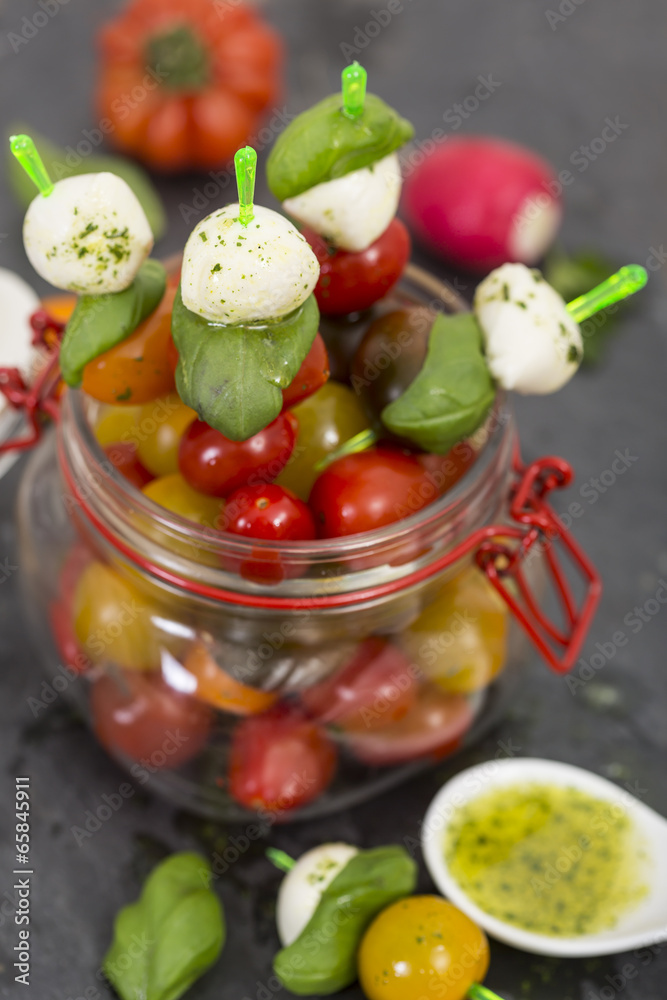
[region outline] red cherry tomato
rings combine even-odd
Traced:
[[[336,749],[324,730],[308,719],[296,708],[283,703],[262,715],[249,718],[239,723],[234,731],[230,755],[229,790],[233,798],[250,809],[265,809],[278,814],[287,813],[315,799],[327,788],[334,775],[336,763]]]
[[[329,379],[329,360],[326,347],[323,338],[317,333],[312,345],[297,374],[288,387],[282,391],[283,397],[283,409],[290,407],[311,395]]]
[[[427,453],[416,455],[417,459],[425,470],[429,479],[441,495],[451,489],[475,462],[478,456],[478,452],[468,441],[462,441],[455,445],[450,451],[443,455],[439,455]]]
[[[245,537],[276,541],[313,540],[316,536],[316,527],[310,508],[290,490],[276,484],[261,484],[241,487],[227,497],[224,514],[224,526],[227,531]],[[300,568],[286,569],[280,558],[280,553],[274,550],[257,547],[250,558],[242,561],[227,557],[224,562],[227,568],[240,572],[244,578],[266,583],[278,583],[287,575],[298,575]]]
[[[455,750],[473,721],[473,711],[467,699],[461,695],[446,695],[433,686],[423,688],[415,703],[403,718],[389,727],[364,733],[356,732],[348,734],[346,740],[348,746],[358,759],[371,766],[387,766],[425,757],[441,759]]]
[[[225,511],[225,526],[227,531],[247,537],[269,540],[310,540],[316,537],[315,523],[310,508],[290,490],[276,484],[260,484],[241,487],[228,496]]]
[[[351,660],[338,672],[302,693],[302,701],[309,713],[322,723],[331,723],[349,730],[366,730],[383,728],[404,717],[414,703],[417,689],[417,673],[404,653],[383,637],[370,637],[359,645]]]
[[[169,687],[160,675],[128,670],[117,676],[103,675],[93,684],[90,700],[94,731],[104,747],[112,754],[121,754],[139,762],[149,770],[175,768],[197,755],[206,743],[213,719],[213,712],[207,705]]]
[[[105,453],[115,468],[128,480],[140,490],[155,478],[143,465],[137,457],[136,443],[131,442],[116,442],[104,448]]]
[[[332,251],[324,239],[307,228],[303,229],[303,234],[310,244],[320,264],[320,277],[314,292],[321,312],[326,315],[341,315],[367,309],[387,294],[400,277],[410,256],[411,242],[406,228],[398,219],[394,219],[380,237],[365,250],[358,252],[339,250]]]
[[[201,420],[195,420],[184,433],[179,447],[179,467],[182,475],[192,488],[200,492],[222,497],[246,483],[259,484],[270,482],[278,476],[289,460],[295,445],[298,428],[298,420],[293,414],[286,412],[280,414],[274,421],[257,434],[241,442],[230,440]]]
[[[332,463],[316,480],[308,503],[314,513],[320,537],[329,538],[369,531],[394,522],[417,511],[436,498],[437,492],[426,471],[415,456],[389,446],[381,446],[344,457]]]

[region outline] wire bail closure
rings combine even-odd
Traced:
[[[571,466],[565,460],[552,456],[544,457],[523,468],[518,455],[515,460],[515,471],[520,477],[510,499],[509,511],[513,520],[525,528],[523,533],[510,532],[517,541],[513,546],[502,540],[502,528],[498,529],[499,537],[486,539],[478,547],[475,558],[477,563],[551,668],[559,674],[567,673],[575,663],[585,639],[599,602],[602,587],[599,575],[590,561],[546,501],[546,497],[552,490],[568,486],[574,478]],[[551,621],[539,605],[526,578],[524,568],[531,556],[543,554],[559,602],[564,624],[560,626]],[[556,548],[558,542],[584,581],[585,591],[579,608]]]

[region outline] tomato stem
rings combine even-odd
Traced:
[[[149,39],[146,48],[146,57],[148,65],[166,89],[177,91],[200,91],[209,81],[209,61],[206,49],[193,30],[188,25],[182,25]]]

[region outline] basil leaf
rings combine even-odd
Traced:
[[[357,119],[350,119],[342,113],[342,93],[331,95],[295,118],[279,136],[270,153],[266,167],[268,185],[275,197],[281,201],[299,194],[320,183],[334,179],[378,161],[405,144],[414,134],[413,126],[374,94],[367,94],[363,114]]]
[[[71,147],[64,149],[39,134],[29,126],[20,123],[8,131],[6,135],[26,133],[32,136],[50,177],[54,182],[70,176],[101,172],[112,172],[125,180],[140,202],[148,220],[156,240],[166,232],[167,225],[165,208],[148,174],[134,162],[124,157],[109,155],[96,155],[82,156]],[[27,208],[35,196],[35,186],[10,151],[7,160],[7,173],[11,188],[19,204]]]
[[[212,966],[219,956],[225,941],[225,923],[221,905],[215,893],[208,887],[211,877],[210,867],[203,857],[188,852],[171,856],[155,868],[147,880],[139,900],[121,909],[115,921],[113,942],[104,959],[103,971],[122,1000],[178,1000],[200,976]]]
[[[426,357],[421,371],[405,392],[382,410],[382,421],[391,432],[409,440],[425,450],[438,454],[445,454],[459,441],[473,433],[483,421],[494,400],[495,390],[482,349],[481,332],[473,313],[463,313],[451,316],[440,314],[436,319],[431,330]]]
[[[179,361],[176,373],[176,387],[183,402],[195,409],[201,418],[231,440],[242,441],[259,432],[277,417],[283,406],[281,389],[287,387],[296,375],[316,335],[319,322],[319,311],[313,294],[296,310],[278,322],[247,325],[216,325],[184,307],[179,287],[172,312],[172,335],[179,354]]]
[[[274,957],[274,971],[288,990],[298,995],[327,995],[345,988],[357,979],[357,952],[366,929],[377,914],[392,903],[414,891],[417,878],[417,866],[404,849],[398,846],[388,846],[360,852],[352,857],[324,891],[313,915],[299,937]]]
[[[158,261],[149,259],[142,264],[132,284],[121,292],[80,296],[66,327],[60,351],[60,366],[64,381],[74,388],[80,385],[86,364],[129,336],[158,306],[166,290],[166,271]]]

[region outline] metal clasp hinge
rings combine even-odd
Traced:
[[[509,508],[511,519],[523,527],[524,531],[517,534],[515,528],[508,533],[513,542],[502,540],[502,529],[498,528],[498,536],[483,541],[477,550],[476,561],[552,669],[561,674],[569,671],[577,659],[599,602],[601,591],[601,579],[592,564],[545,499],[552,490],[570,485],[574,474],[568,463],[559,458],[550,456],[537,460],[524,469],[518,461],[514,467],[520,477],[512,492]],[[558,624],[548,618],[535,597],[525,574],[528,559],[538,553],[543,555],[551,583],[559,601],[562,624]],[[559,550],[566,555],[584,583],[584,593],[578,605],[565,571]]]

